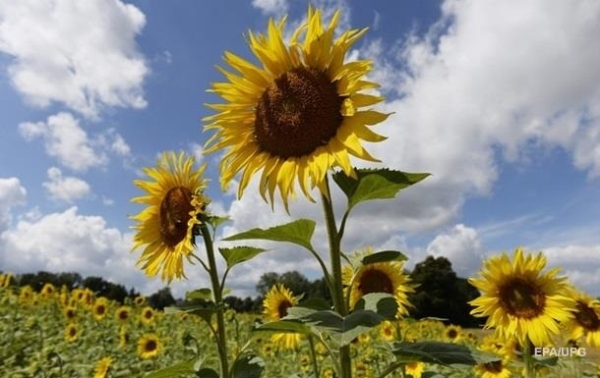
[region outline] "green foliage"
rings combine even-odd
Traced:
[[[399,261],[406,261],[408,258],[402,252],[396,251],[388,250],[384,251],[376,252],[372,254],[365,256],[362,260],[362,264],[365,265],[382,262]]]
[[[420,361],[428,363],[441,364],[447,365],[454,364],[474,365],[478,363],[468,348],[462,345],[451,343],[445,343],[433,341],[427,341],[425,342],[416,342],[412,343],[406,342],[397,342],[393,344],[392,352],[396,355],[399,360],[406,360],[407,362],[416,361]]]
[[[238,264],[245,261],[248,261],[262,252],[267,251],[264,249],[255,247],[245,246],[237,246],[232,248],[219,248],[219,251],[225,260],[229,269]]]
[[[311,244],[311,240],[316,224],[313,220],[307,219],[300,219],[286,224],[265,229],[257,228],[224,238],[225,241],[231,241],[249,239],[257,239],[274,241],[287,242],[299,245],[309,250],[314,250]]]
[[[157,292],[153,294],[148,297],[148,302],[153,308],[161,310],[168,306],[175,305],[176,301],[172,295],[169,287],[164,287]]]

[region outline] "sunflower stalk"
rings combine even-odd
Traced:
[[[326,175],[324,182],[325,192],[321,195],[322,199],[330,250],[332,285],[333,290],[331,294],[334,304],[335,311],[344,316],[348,315],[348,310],[343,292],[341,257],[341,239],[337,229],[328,180]],[[350,348],[348,344],[339,349],[339,355],[341,371],[341,378],[352,378]]]
[[[219,305],[222,301],[222,288],[219,279],[216,262],[212,238],[209,230],[205,222],[202,222],[199,226],[204,242],[207,254],[209,271],[215,304]],[[221,377],[229,377],[228,357],[227,348],[227,343],[225,331],[224,310],[222,307],[217,307],[216,311],[217,325],[217,337],[216,337],[220,361],[221,367]]]

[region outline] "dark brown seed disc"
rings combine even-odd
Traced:
[[[287,316],[287,309],[291,307],[292,307],[292,303],[287,300],[282,300],[278,307],[278,312],[279,318],[283,318],[283,317]]]
[[[386,273],[376,269],[367,269],[361,276],[358,284],[358,288],[363,295],[371,293],[382,292],[390,294],[393,294],[394,290],[393,284],[390,278]]]
[[[578,323],[587,331],[596,331],[600,329],[600,320],[596,312],[586,304],[582,302],[577,302],[576,308],[575,317]]]
[[[522,278],[514,278],[500,288],[499,292],[500,302],[501,306],[510,314],[519,318],[528,319],[534,318],[543,313],[545,306],[545,295],[539,286],[534,283]]]
[[[187,187],[176,187],[169,190],[164,197],[160,206],[160,231],[163,242],[170,247],[173,248],[187,236],[188,222],[190,218],[190,212],[194,209],[191,204],[192,198],[192,193]]]
[[[258,144],[263,150],[275,156],[285,159],[291,157],[300,157],[310,154],[319,147],[327,144],[335,135],[343,120],[341,112],[341,106],[344,98],[338,95],[336,86],[325,73],[315,69],[306,67],[298,67],[283,74],[272,83],[263,93],[256,106],[254,135]]]

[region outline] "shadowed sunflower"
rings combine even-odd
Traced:
[[[508,359],[500,359],[498,360],[489,362],[476,365],[473,369],[478,377],[485,378],[508,378],[512,376],[511,372],[508,368]]]
[[[331,167],[338,166],[349,176],[356,177],[350,161],[350,155],[369,161],[377,161],[361,146],[361,141],[378,142],[386,139],[373,132],[369,127],[385,120],[389,116],[372,110],[357,110],[380,102],[384,98],[359,92],[367,89],[378,88],[377,84],[363,80],[372,67],[371,61],[361,60],[344,63],[344,56],[350,48],[367,30],[347,30],[334,41],[334,33],[339,20],[339,11],[334,14],[328,26],[324,29],[320,11],[309,7],[307,21],[293,33],[287,46],[283,39],[286,18],[277,23],[270,19],[267,35],[255,35],[249,31],[249,45],[262,68],[230,52],[225,53],[224,60],[236,73],[217,67],[229,82],[213,83],[211,90],[224,99],[226,103],[206,105],[219,113],[202,119],[207,123],[205,130],[217,129],[206,145],[206,154],[222,149],[228,149],[221,163],[221,184],[224,189],[236,175],[243,171],[238,190],[238,198],[242,195],[254,173],[263,169],[259,187],[262,196],[267,202],[267,192],[273,206],[274,191],[278,189],[287,209],[288,197],[295,197],[293,181],[297,180],[304,195],[312,201],[309,190],[317,186],[324,194],[326,173]]]
[[[194,170],[195,159],[191,156],[186,156],[183,152],[178,155],[172,152],[163,154],[159,159],[157,166],[153,168],[144,168],[144,173],[150,177],[151,181],[136,180],[135,185],[147,192],[147,195],[133,198],[132,202],[148,205],[143,211],[131,218],[139,223],[132,228],[138,230],[134,237],[134,245],[132,251],[142,246],[147,245],[139,259],[138,263],[149,277],[153,277],[162,269],[161,278],[169,282],[174,278],[186,278],[183,269],[183,257],[187,258],[191,263],[190,256],[194,248],[194,227],[200,223],[198,216],[203,213],[208,201],[201,193],[205,186],[205,180],[202,176],[206,165],[201,166],[199,170]]]
[[[128,319],[130,318],[130,314],[131,310],[128,306],[121,306],[116,310],[115,315],[115,319],[119,324],[123,324],[127,323]]]
[[[573,317],[571,312],[575,306],[575,301],[566,294],[567,285],[565,277],[556,277],[561,268],[554,268],[542,274],[547,262],[545,257],[540,252],[536,255],[529,254],[525,255],[522,249],[518,248],[514,254],[512,263],[506,253],[499,256],[493,256],[484,262],[479,278],[472,278],[468,281],[481,292],[481,296],[468,303],[475,307],[471,312],[472,316],[487,317],[486,328],[495,327],[498,334],[505,339],[515,335],[521,345],[526,345],[528,339],[536,346],[543,346],[551,343],[552,336],[560,333],[557,323],[567,321]]]
[[[110,357],[105,357],[100,360],[96,366],[95,371],[94,378],[105,378],[112,362],[112,358]]]
[[[144,334],[139,340],[137,346],[137,352],[139,356],[143,359],[147,359],[157,357],[159,352],[161,348],[160,342],[157,336],[153,334]]]
[[[357,270],[348,265],[344,266],[342,273],[343,277],[343,285],[349,286],[350,294],[349,306],[352,310],[360,298],[369,293],[388,293],[395,297],[398,306],[397,319],[408,315],[408,309],[411,305],[407,298],[408,293],[415,291],[409,283],[410,279],[407,275],[403,273],[403,262],[399,261],[391,261],[389,262],[381,262],[364,265],[360,264]],[[357,253],[355,257],[358,258],[372,253],[372,250],[369,248],[362,252]]]
[[[270,321],[278,321],[287,315],[287,309],[298,304],[299,298],[293,296],[292,292],[283,285],[274,285],[265,296],[263,303],[264,310],[263,313]],[[292,349],[296,348],[300,341],[300,334],[294,333],[274,333],[271,338],[272,342],[280,348],[285,349]]]
[[[569,338],[576,341],[581,338],[585,338],[587,344],[592,347],[600,347],[600,301],[599,301],[584,293],[573,289],[569,291],[571,297],[575,299],[576,303],[574,311],[574,318],[564,324],[565,328],[569,333]]]

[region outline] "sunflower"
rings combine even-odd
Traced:
[[[460,326],[454,325],[450,325],[445,328],[444,334],[444,338],[449,341],[452,342],[456,342],[460,340],[461,338],[462,329]]]
[[[508,359],[501,359],[493,361],[479,364],[475,365],[473,369],[478,377],[485,378],[508,378],[512,376],[511,371],[507,368],[508,363]]]
[[[149,325],[153,322],[155,315],[154,317],[154,312],[152,308],[148,306],[147,306],[143,308],[141,312],[140,317],[141,320],[144,325]]]
[[[138,261],[147,276],[152,277],[162,270],[161,279],[170,282],[175,278],[185,278],[183,267],[183,256],[191,262],[190,257],[194,247],[194,227],[200,223],[198,217],[203,213],[208,201],[201,193],[205,186],[205,180],[202,176],[205,169],[205,164],[197,170],[193,169],[195,159],[191,156],[186,156],[183,152],[178,155],[172,153],[164,153],[159,159],[156,168],[144,168],[144,173],[150,177],[151,181],[135,180],[135,185],[147,192],[147,195],[133,198],[132,202],[141,203],[148,206],[138,214],[131,218],[139,223],[133,227],[137,232],[134,237],[133,251],[142,246],[147,245]]]
[[[514,334],[521,345],[527,345],[528,339],[536,346],[546,345],[550,343],[553,335],[559,335],[558,322],[565,322],[573,317],[571,312],[575,305],[575,301],[566,294],[567,283],[565,277],[556,277],[561,268],[554,268],[542,274],[547,262],[546,258],[540,253],[536,255],[526,254],[519,247],[514,254],[512,263],[506,253],[487,259],[484,263],[479,278],[472,278],[468,281],[481,292],[481,296],[469,302],[474,308],[471,312],[472,316],[487,317],[485,328],[495,327],[498,334],[505,340]]]
[[[23,304],[27,304],[31,302],[35,295],[35,294],[31,286],[27,285],[20,288],[19,297],[19,302]]]
[[[95,319],[99,320],[103,320],[105,318],[108,311],[108,306],[109,302],[107,298],[103,297],[98,297],[100,298],[97,298],[93,306],[92,311],[95,318]]]
[[[386,139],[373,132],[369,127],[385,120],[389,116],[372,110],[357,110],[383,101],[382,97],[361,93],[362,90],[377,88],[377,84],[362,79],[372,69],[372,63],[366,59],[344,63],[345,55],[353,44],[365,33],[367,29],[346,31],[334,40],[334,35],[340,16],[339,11],[335,13],[327,27],[322,24],[321,11],[309,7],[307,21],[295,31],[287,45],[283,39],[286,18],[277,23],[270,19],[267,35],[255,35],[249,31],[249,45],[262,67],[229,52],[225,53],[224,60],[236,73],[217,67],[229,82],[213,83],[211,91],[223,98],[226,103],[206,105],[219,113],[202,119],[207,123],[205,130],[217,129],[206,145],[206,153],[228,149],[221,163],[221,185],[225,188],[237,174],[243,171],[238,190],[238,197],[242,196],[252,176],[261,169],[260,192],[265,202],[267,191],[272,205],[275,189],[279,190],[286,209],[288,197],[295,197],[293,181],[297,180],[304,195],[312,201],[308,188],[318,187],[322,193],[326,193],[326,172],[337,165],[349,176],[356,177],[350,161],[349,155],[369,161],[377,161],[361,146],[361,141],[378,142]]]
[[[600,301],[582,292],[573,289],[569,291],[576,302],[574,313],[574,318],[564,324],[565,328],[569,331],[569,338],[575,342],[585,336],[586,343],[592,347],[600,347]]]
[[[125,326],[121,326],[119,333],[119,346],[120,348],[124,348],[129,342],[129,334]]]
[[[412,363],[407,363],[404,368],[405,368],[405,374],[413,378],[421,378],[421,376],[426,365],[422,362],[410,362]]]
[[[112,358],[110,357],[105,357],[100,360],[96,366],[95,371],[94,378],[105,378],[112,362]]]
[[[388,341],[393,341],[395,338],[395,331],[394,324],[389,321],[385,321],[380,324],[380,334],[383,340]]]
[[[287,309],[299,303],[299,298],[293,296],[292,292],[283,285],[275,285],[267,293],[263,302],[264,309],[263,313],[271,321],[277,321],[286,316],[287,314]],[[292,349],[296,348],[300,341],[300,334],[294,333],[277,333],[272,335],[271,339],[274,344],[284,349]]]
[[[140,306],[144,305],[146,301],[146,297],[139,295],[134,299],[134,303],[136,306]]]
[[[49,283],[45,283],[40,292],[44,298],[47,298],[53,295],[56,291],[55,286]]]
[[[64,308],[63,313],[65,317],[68,321],[70,321],[74,320],[77,314],[76,312],[76,308],[72,306],[68,306]]]
[[[161,346],[160,342],[158,338],[155,334],[144,334],[139,340],[137,346],[137,351],[139,356],[143,359],[147,359],[157,357],[160,350]]]
[[[115,319],[119,324],[123,324],[127,322],[130,316],[130,312],[131,312],[130,308],[126,306],[121,306],[116,310],[115,315]]]
[[[65,340],[69,342],[73,342],[77,340],[80,334],[80,332],[75,324],[71,323],[70,324],[69,323],[65,329],[64,334],[64,336]]]
[[[366,265],[358,264],[358,268],[354,269],[350,266],[346,265],[343,269],[343,283],[350,291],[350,308],[354,308],[359,299],[365,295],[371,293],[387,293],[394,296],[398,306],[397,317],[399,318],[408,315],[408,309],[411,305],[408,300],[407,294],[414,291],[413,287],[409,284],[410,279],[407,275],[403,273],[403,262],[397,261],[392,261],[388,262],[379,262]],[[372,249],[368,248],[364,252],[360,252],[354,257],[358,258],[372,253]]]

